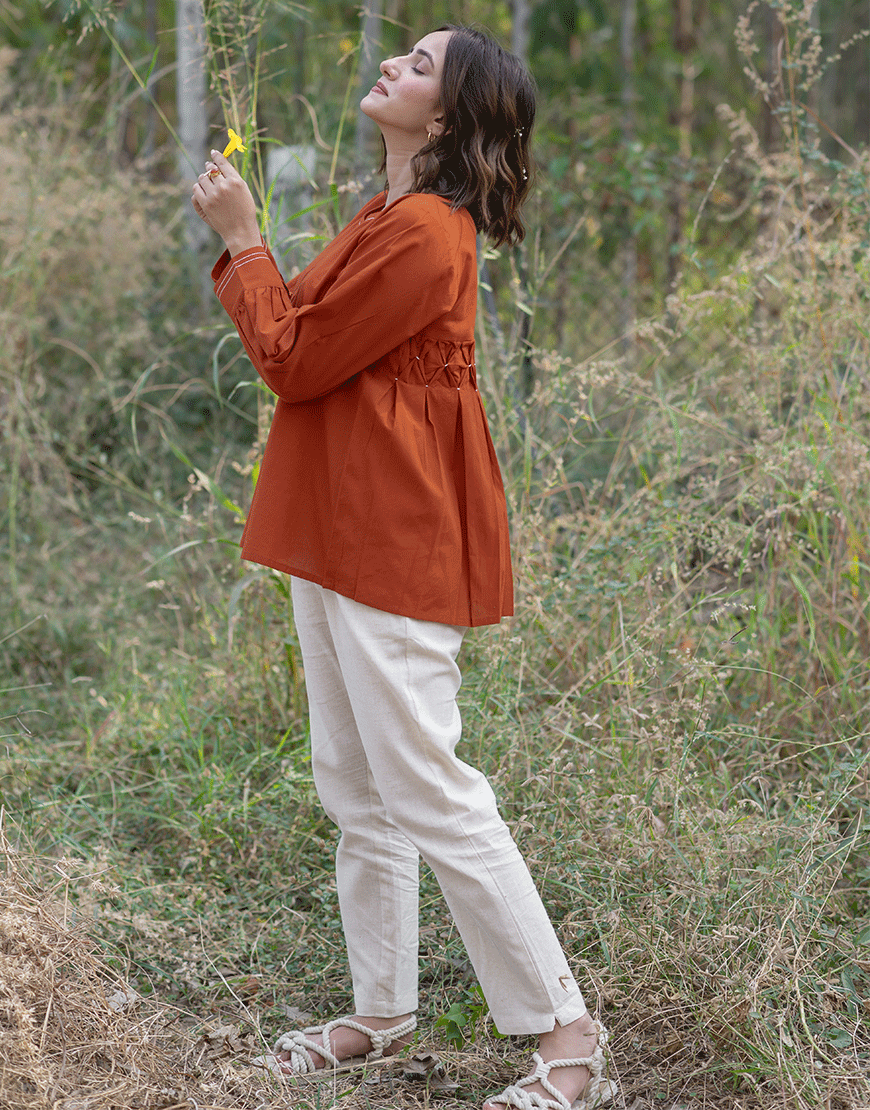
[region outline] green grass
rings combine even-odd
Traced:
[[[870,702],[868,351],[866,280],[856,258],[870,215],[852,180],[781,157],[754,169],[771,187],[758,196],[772,231],[714,283],[692,275],[624,358],[535,351],[535,393],[520,403],[491,336],[481,320],[481,378],[508,488],[517,576],[517,616],[469,636],[463,650],[464,755],[488,772],[593,1006],[609,1025],[626,1104],[853,1110],[870,1105],[870,856],[868,839]],[[105,213],[133,204],[136,224],[113,223],[118,265],[104,266],[105,244],[85,245],[76,257],[76,288],[64,302],[23,268],[32,257],[61,270],[71,265],[61,221],[23,224],[20,264],[5,281],[0,376],[3,466],[0,661],[0,787],[7,873],[24,877],[96,943],[103,965],[198,1029],[230,1020],[261,1044],[287,1023],[287,1006],[326,1016],[352,1004],[331,868],[336,834],[320,810],[310,777],[303,677],[284,579],[239,563],[235,546],[268,407],[220,319],[187,315],[175,244],[165,241],[166,200],[135,178],[95,172],[89,152],[74,153],[74,124],[63,107],[9,178],[10,206],[24,208],[61,137],[72,161],[58,208]],[[525,1043],[496,1038],[433,877],[423,871],[421,1043],[444,1049],[463,1085],[443,1106],[468,1106],[524,1068]],[[221,1098],[240,1106],[264,1097],[223,1073]],[[806,238],[807,206],[833,215]],[[323,1091],[300,1092],[294,1105],[327,1105]],[[776,190],[803,174],[804,190]],[[193,1083],[179,1062],[173,1084]]]

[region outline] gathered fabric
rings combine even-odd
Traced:
[[[242,557],[316,583],[374,608],[426,620],[468,626],[494,623],[513,612],[513,585],[504,487],[477,385],[474,342],[477,283],[475,227],[469,214],[436,196],[410,193],[384,208],[385,195],[374,198],[300,275],[286,284],[265,246],[220,258],[213,272],[216,290],[260,375],[277,396],[276,409],[242,541]]]

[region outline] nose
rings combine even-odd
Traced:
[[[395,76],[396,72],[395,60],[393,58],[382,61],[379,67],[380,72],[386,77],[391,78]]]

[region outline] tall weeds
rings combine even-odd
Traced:
[[[514,523],[520,608],[512,624],[477,642],[474,694],[490,724],[483,756],[502,785],[530,850],[563,905],[589,974],[634,1032],[648,1019],[657,1078],[671,1092],[676,1062],[715,1056],[720,1088],[797,1105],[861,1106],[869,1095],[859,1076],[867,1058],[868,829],[870,685],[868,681],[868,354],[866,271],[868,155],[837,164],[822,156],[813,119],[799,102],[819,60],[809,7],[781,11],[795,72],[784,75],[782,151],[766,156],[747,120],[722,109],[733,143],[731,166],[752,182],[757,240],[712,283],[700,253],[662,315],[638,327],[632,361],[603,356],[577,364],[553,352],[537,352],[536,392],[520,410],[506,394],[495,407]],[[704,211],[697,213],[698,241],[705,237]]]
[[[807,8],[782,11],[795,75],[777,85],[783,147],[767,156],[746,119],[722,110],[734,144],[728,170],[751,184],[752,246],[707,258],[721,236],[712,207],[693,214],[695,252],[662,315],[637,327],[631,362],[608,351],[582,362],[562,352],[534,351],[535,393],[521,402],[501,359],[515,367],[526,352],[500,348],[482,312],[478,364],[509,492],[517,576],[517,616],[468,638],[464,651],[464,752],[489,771],[589,997],[612,1028],[623,1096],[672,1105],[854,1110],[868,1105],[866,1012],[870,1001],[868,866],[868,513],[867,153],[836,164],[823,155],[800,91],[818,62]],[[281,577],[239,566],[232,551],[256,462],[252,377],[223,321],[191,328],[159,198],[133,175],[118,175],[80,144],[68,106],[14,107],[28,149],[0,152],[10,199],[4,214],[2,338],[4,574],[1,794],[9,830],[45,855],[94,860],[113,871],[117,889],[75,903],[91,934],[132,965],[138,990],[273,1032],[291,1006],[332,1013],[350,1002],[331,875],[334,835],[313,799],[296,643]],[[431,875],[423,875],[424,1007],[465,1017],[488,1075],[510,1046],[486,1038],[486,1018]]]

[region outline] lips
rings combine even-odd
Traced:
[[[377,92],[387,97],[387,90],[379,80],[371,90],[372,94],[373,93]]]

